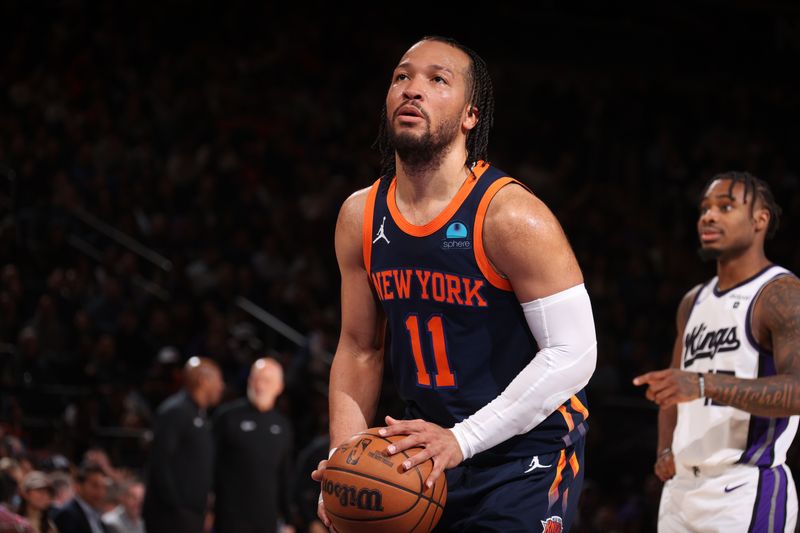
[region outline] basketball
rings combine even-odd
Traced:
[[[422,448],[413,448],[388,457],[385,452],[390,443],[402,440],[404,436],[381,437],[377,428],[371,428],[352,437],[335,451],[328,462],[322,481],[322,495],[326,511],[335,529],[341,533],[382,532],[427,533],[435,527],[442,515],[447,495],[446,479],[443,473],[431,489],[427,488],[424,483],[434,464],[429,460],[407,471],[401,465],[407,458],[417,453]]]

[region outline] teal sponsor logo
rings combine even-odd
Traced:
[[[441,248],[445,250],[456,249],[470,249],[472,245],[471,241],[468,238],[468,230],[466,225],[458,220],[449,224],[445,232],[445,238],[442,242]]]
[[[457,221],[452,223],[447,227],[446,234],[446,239],[463,239],[467,238],[468,234],[467,227],[462,223]]]

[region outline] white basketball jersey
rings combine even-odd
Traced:
[[[690,372],[729,374],[741,378],[755,378],[777,374],[772,353],[757,344],[751,329],[751,316],[754,302],[764,286],[773,279],[792,274],[787,270],[776,265],[771,265],[753,277],[725,291],[717,290],[717,277],[713,278],[698,291],[685,327],[681,368]],[[707,398],[678,404],[678,418],[673,437],[673,453],[677,462],[689,468],[696,466],[714,467],[738,463],[769,467],[783,463],[798,426],[798,416],[779,418],[759,417],[738,409],[717,404]]]

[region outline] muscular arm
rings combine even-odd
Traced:
[[[362,249],[362,228],[367,189],[356,193],[346,200],[340,212],[336,228],[335,247],[342,278],[341,293],[342,325],[340,337],[331,370],[329,391],[330,433],[331,446],[337,446],[353,434],[368,428],[374,418],[379,397],[383,367],[383,335],[385,328],[385,319],[374,298],[364,264]]]
[[[540,200],[519,186],[509,185],[499,191],[489,206],[484,233],[487,254],[495,269],[509,280],[516,296],[523,305],[526,318],[540,350],[503,391],[498,397],[452,429],[464,454],[467,458],[514,436],[529,431],[587,384],[594,370],[596,358],[596,343],[593,319],[581,272],[563,231],[552,213]]]
[[[654,470],[657,475],[663,482],[675,476],[675,468],[674,459],[671,448],[675,429],[677,422],[677,407],[673,405],[660,407],[658,417],[658,440]],[[685,327],[693,303],[697,293],[702,286],[698,285],[687,293],[679,304],[676,319],[676,334],[673,349],[670,368],[680,369],[683,349],[683,339]]]
[[[670,368],[676,369],[680,369],[683,350],[683,340],[685,325],[687,321],[695,298],[701,287],[702,286],[698,285],[684,295],[678,307],[676,318],[676,337],[674,343]],[[677,409],[675,405],[660,408],[659,413],[658,451],[671,447],[674,430],[677,422]]]
[[[754,379],[745,379],[718,374],[711,374],[705,377],[706,396],[719,403],[740,409],[759,416],[770,417],[782,417],[800,414],[800,280],[794,277],[784,277],[769,283],[763,290],[755,305],[753,316],[754,330],[762,345],[772,348],[777,375]]]
[[[499,190],[489,206],[484,229],[484,238],[486,253],[497,272],[508,278],[519,302],[527,302],[548,296],[583,283],[583,276],[562,228],[553,214],[542,201],[518,185],[508,185]]]

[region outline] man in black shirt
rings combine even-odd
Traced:
[[[191,357],[184,367],[185,386],[183,390],[166,399],[158,409],[148,472],[148,480],[143,512],[147,533],[202,533],[209,492],[212,488],[213,472],[213,439],[209,423],[206,417],[206,409],[219,403],[224,389],[224,383],[218,366],[214,361],[205,358]]]
[[[253,363],[248,381],[248,398],[234,401],[221,407],[214,420],[214,430],[217,446],[215,485],[215,528],[220,533],[273,533],[277,531],[279,517],[285,523],[289,521],[290,490],[292,431],[289,421],[274,409],[275,400],[283,390],[283,374],[280,364],[272,358],[262,358]],[[285,526],[283,531],[293,531],[291,527]]]

